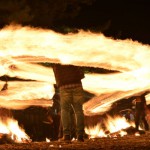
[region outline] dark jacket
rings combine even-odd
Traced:
[[[81,79],[84,78],[84,74],[82,70],[81,71],[80,67],[71,65],[65,65],[55,64],[54,66],[53,64],[53,69],[56,81],[57,86],[60,87],[64,85],[75,84],[79,84],[81,83]]]

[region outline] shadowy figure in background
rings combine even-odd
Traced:
[[[58,140],[59,127],[60,121],[60,114],[59,116],[60,109],[60,101],[59,92],[57,87],[55,83],[54,86],[53,84],[55,92],[52,98],[53,102],[53,106],[52,107],[48,107],[46,108],[46,112],[44,116],[44,120],[42,121],[43,123],[43,128],[44,126],[43,130],[45,137],[51,140]]]
[[[54,84],[55,93],[54,94],[52,98],[53,102],[53,106],[51,108],[52,113],[50,114],[52,114],[53,124],[52,123],[53,127],[53,140],[58,140],[59,135],[60,133],[59,134],[60,130],[59,132],[60,128],[59,130],[60,126],[60,97],[59,90],[56,84]]]
[[[135,117],[134,113],[132,109],[128,109],[124,114],[123,116],[125,117],[128,122],[135,122]]]
[[[55,114],[58,114],[60,111],[60,98],[59,89],[55,83],[54,86],[55,92],[52,98],[53,102],[53,104],[52,109]]]
[[[135,127],[138,132],[139,128],[141,122],[141,120],[144,125],[145,130],[148,131],[149,130],[149,126],[146,119],[146,107],[147,107],[146,103],[145,94],[143,94],[139,96],[136,96],[134,101],[135,103]]]
[[[66,141],[70,141],[71,139],[71,130],[70,132],[71,127],[71,123],[70,110],[71,106],[73,106],[76,118],[76,126],[77,140],[83,142],[84,140],[84,116],[82,106],[84,102],[84,93],[81,81],[84,77],[84,74],[79,67],[71,65],[66,65],[56,64],[53,66],[54,76],[55,74],[56,83],[59,89],[60,95],[61,116],[61,118],[63,129],[63,138],[62,140]]]
[[[33,141],[45,141],[46,138],[43,130],[46,128],[43,129],[43,121],[45,118],[46,112],[47,112],[46,108],[38,106],[31,106],[23,110],[23,116],[24,118],[23,123],[26,133],[30,136]]]
[[[125,117],[127,121],[130,121],[130,111],[128,111],[125,113]]]

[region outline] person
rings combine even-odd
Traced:
[[[58,140],[60,132],[59,134],[60,130],[59,131],[60,126],[60,97],[59,90],[56,84],[53,85],[53,86],[55,90],[55,92],[52,98],[53,102],[53,106],[51,108],[53,123],[53,140]]]
[[[130,111],[128,111],[125,113],[125,117],[127,121],[130,121]]]
[[[134,122],[134,117],[133,110],[132,109],[128,109],[128,111],[126,112],[124,116],[128,122]]]
[[[130,120],[131,122],[135,121],[135,119],[134,112],[132,110],[130,113]]]
[[[74,110],[72,106],[71,106],[69,111],[70,117],[69,115],[70,119],[70,135],[71,139],[76,138],[76,120]],[[60,121],[59,132],[59,133],[58,137],[61,138],[63,137],[63,130],[62,121]]]
[[[52,98],[53,102],[53,106],[51,108],[51,114],[54,114],[52,115],[53,121],[53,140],[57,140],[63,137],[63,130],[62,123],[60,119],[61,114],[60,113],[60,98],[59,89],[55,83],[53,86],[55,91],[53,96]],[[71,131],[70,133],[71,139],[74,138],[76,138],[75,123],[75,118],[74,111],[72,105],[71,106],[69,111],[70,113],[70,119],[71,117],[70,122],[71,126],[70,131]]]
[[[146,115],[145,111],[147,106],[146,103],[145,95],[143,94],[139,96],[136,96],[135,99],[135,127],[137,132],[139,130],[140,122],[142,121],[144,124],[145,130],[148,131],[149,130],[149,126],[146,119]]]
[[[146,119],[149,126],[150,126],[150,110],[147,106],[146,113]]]
[[[84,93],[82,84],[81,80],[84,78],[84,74],[82,70],[78,66],[68,65],[54,64],[53,66],[53,70],[57,86],[58,86],[60,94],[60,100],[61,114],[61,118],[63,130],[63,140],[66,141],[70,141],[71,139],[71,120],[70,109],[72,105],[75,114],[76,120],[76,127],[77,141],[79,141],[83,142],[84,140],[84,117],[83,110],[82,106],[84,102]]]

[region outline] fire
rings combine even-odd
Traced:
[[[24,88],[24,92],[20,90],[17,100],[29,100],[27,101],[33,100],[33,97],[39,99],[41,94],[41,98],[45,97],[49,99],[52,97],[46,94],[49,93],[54,94],[50,87],[55,83],[52,68],[45,67],[37,63],[44,62],[68,64],[83,66],[95,67],[118,71],[117,73],[107,74],[108,75],[96,74],[86,74],[83,80],[83,85],[84,89],[95,94],[94,98],[84,104],[84,113],[87,115],[99,114],[108,110],[114,102],[120,99],[129,97],[137,93],[145,91],[149,89],[150,81],[149,77],[150,75],[150,45],[144,45],[137,41],[133,41],[130,39],[122,40],[105,37],[102,33],[91,33],[90,31],[86,32],[80,29],[78,33],[60,34],[48,29],[34,28],[28,26],[24,27],[17,25],[10,25],[0,30],[0,63],[1,75],[7,75],[13,77],[18,77],[24,79],[30,79],[35,81],[34,85],[28,88],[26,83],[21,87]],[[12,94],[2,95],[3,99],[11,99],[10,95],[15,99],[16,93],[20,86],[17,86],[21,83],[14,82],[16,89],[8,88],[7,92]],[[150,101],[149,95],[146,98],[149,103]],[[46,89],[45,92],[38,92],[43,90]],[[42,101],[38,104],[42,106]],[[33,90],[37,91],[32,94]],[[28,92],[30,88],[32,92]],[[10,107],[14,107],[14,105],[10,105]]]
[[[19,128],[18,122],[15,120],[11,118],[5,118],[5,120],[2,120],[1,118],[0,123],[0,133],[2,133],[2,135],[5,134],[10,135],[11,138],[14,142],[19,143],[23,143],[30,142],[31,140],[30,138],[20,126]]]
[[[103,137],[104,137],[108,136],[106,135],[104,130],[102,128],[100,124],[97,124],[97,125],[93,127],[85,128],[86,135],[87,133],[90,137],[89,138]]]
[[[48,59],[51,62],[64,62],[65,58],[65,63],[83,66],[99,67],[106,68],[112,70],[117,70],[122,72],[134,70],[138,69],[144,66],[148,67],[149,61],[149,56],[150,54],[148,45],[143,45],[137,41],[127,40],[115,40],[112,38],[106,38],[103,34],[99,33],[95,33],[87,32],[81,30],[76,34],[72,33],[64,35],[59,33],[57,33],[51,30],[47,30],[28,27],[14,26],[9,26],[2,29],[0,34],[1,46],[0,54],[4,57],[9,56],[14,59],[20,58],[21,61],[20,56],[29,56],[40,57],[42,62]]]
[[[114,137],[118,135],[114,133],[119,132],[119,135],[122,136],[127,135],[127,132],[123,131],[123,129],[125,129],[131,126],[135,127],[134,126],[134,124],[132,121],[131,123],[127,122],[128,121],[124,118],[119,116],[113,118],[109,116],[107,116],[107,120],[106,120],[103,122],[104,124],[102,127],[102,123],[98,123],[96,126],[92,127],[85,128],[86,135],[87,133],[89,136],[89,138],[105,137],[113,136]],[[103,126],[105,126],[105,130],[104,128]]]
[[[118,131],[122,129],[124,129],[131,126],[133,125],[131,124],[128,122],[127,122],[125,118],[121,117],[117,117],[113,118],[109,116],[108,115],[108,119],[105,124],[107,129],[111,132],[109,133],[112,133]]]
[[[43,82],[35,82],[37,81],[31,82],[25,82],[16,81],[12,82],[8,82],[8,90],[2,91],[0,93],[0,103],[1,107],[4,107],[10,109],[24,109],[32,105],[46,107],[52,106],[53,103],[51,99],[53,95],[54,91],[53,86],[50,84]],[[4,82],[0,82],[0,86],[4,85]]]

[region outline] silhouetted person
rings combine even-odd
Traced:
[[[139,127],[141,122],[141,120],[144,125],[146,131],[149,130],[149,126],[146,119],[146,114],[145,110],[147,105],[146,106],[146,101],[144,93],[143,95],[134,97],[136,98],[135,101],[135,125],[137,132],[139,129]]]
[[[56,84],[54,84],[55,93],[54,94],[52,98],[53,102],[53,106],[51,108],[52,113],[50,114],[52,114],[53,124],[52,123],[53,127],[53,140],[58,140],[58,138],[60,133],[58,132],[61,132],[59,128],[60,128],[60,97],[59,90]]]
[[[55,74],[56,83],[59,89],[60,95],[61,116],[61,117],[63,129],[63,140],[66,141],[70,141],[71,139],[71,122],[70,111],[71,105],[73,108],[75,113],[76,119],[76,126],[77,140],[80,141],[84,141],[83,137],[84,133],[84,116],[82,106],[84,102],[84,93],[81,81],[82,78],[84,78],[84,74],[80,68],[76,66],[70,65],[63,65],[57,64],[53,66],[54,76]]]

